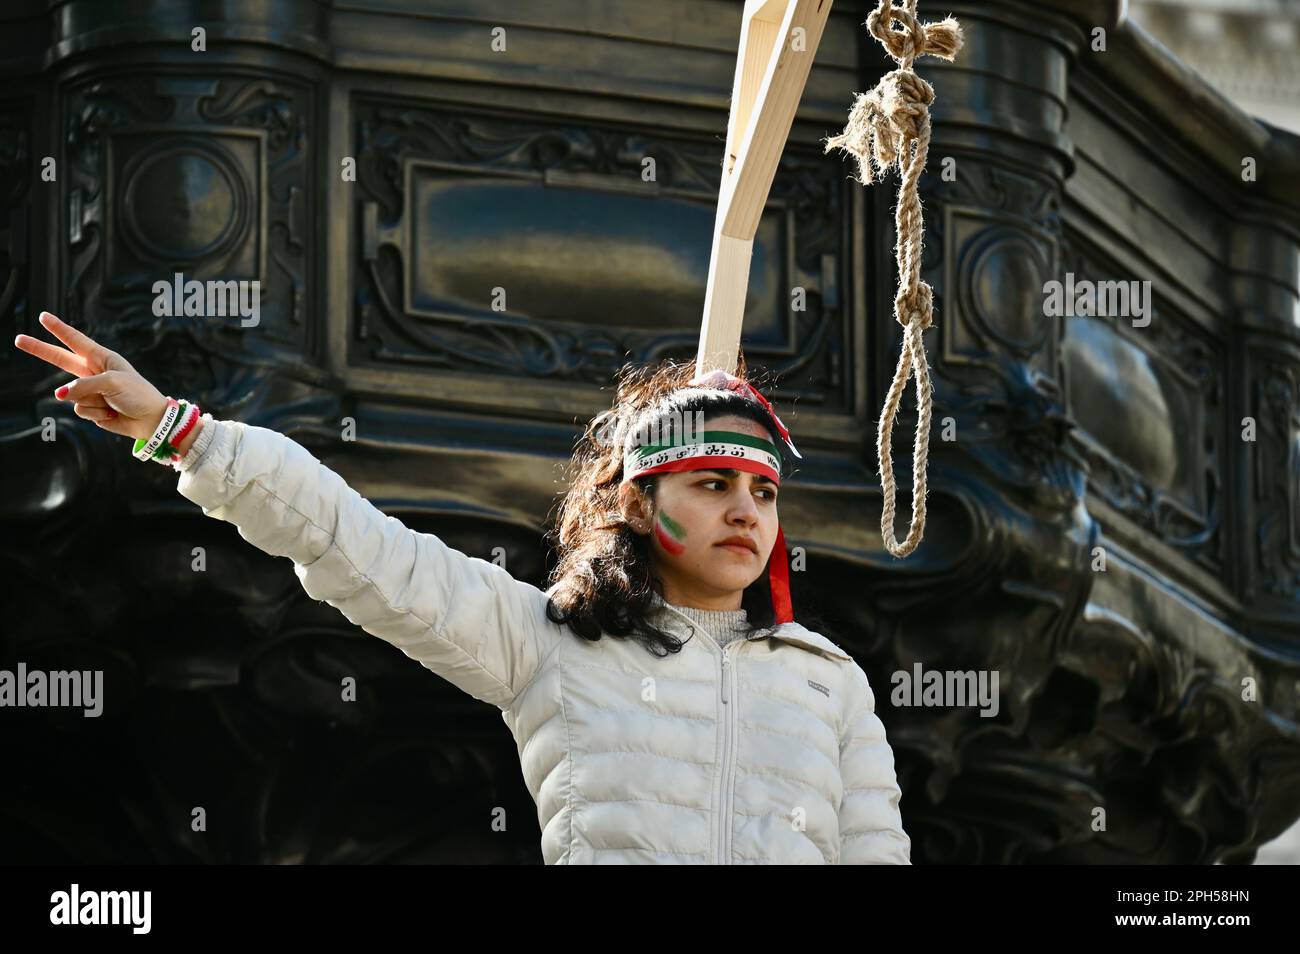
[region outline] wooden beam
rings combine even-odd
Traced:
[[[695,373],[702,375],[718,368],[733,373],[737,364],[754,238],[833,0],[748,0],[744,8],[719,196]]]

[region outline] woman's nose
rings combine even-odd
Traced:
[[[758,513],[758,509],[750,493],[746,492],[739,495],[739,498],[732,504],[731,511],[731,515],[742,517],[748,522],[752,522],[757,519]]]

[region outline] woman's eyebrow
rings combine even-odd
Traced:
[[[733,478],[737,477],[739,472],[734,469],[703,468],[701,472],[718,474],[727,478]],[[754,480],[759,483],[765,483],[773,486],[777,486],[771,478],[763,475],[755,475]]]

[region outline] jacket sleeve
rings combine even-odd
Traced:
[[[884,725],[874,710],[874,696],[865,673],[856,662],[852,662],[847,711],[840,738],[840,765],[843,784],[843,795],[839,815],[840,839],[840,864],[910,864],[910,837],[903,831],[899,806],[901,791],[896,781],[893,753],[887,741]]]
[[[186,457],[179,462],[178,492],[201,507],[205,515],[235,524],[241,537],[271,555],[289,557],[307,595],[338,608],[348,620],[391,644],[475,698],[507,710],[560,638],[561,629],[545,618],[546,595],[536,587],[514,579],[503,567],[453,550],[434,535],[415,531],[380,511],[298,443],[276,431],[231,420],[207,420]]]

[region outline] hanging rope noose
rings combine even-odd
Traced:
[[[858,182],[868,186],[897,162],[901,178],[896,215],[896,257],[900,286],[894,302],[895,319],[905,328],[899,362],[884,403],[877,440],[883,494],[882,535],[887,550],[896,557],[908,556],[923,537],[926,514],[926,475],[932,399],[932,388],[922,335],[933,321],[932,288],[920,279],[923,227],[922,207],[916,189],[927,158],[931,129],[929,109],[935,90],[912,70],[914,59],[922,54],[953,60],[963,41],[960,25],[951,17],[936,23],[920,24],[916,17],[917,0],[904,0],[904,6],[894,6],[891,0],[881,0],[866,22],[869,32],[881,42],[900,68],[885,74],[871,92],[858,95],[844,133],[826,140],[825,152],[838,147],[858,157]],[[894,535],[896,492],[891,449],[892,429],[906,383],[915,371],[918,418],[914,442],[912,521],[906,538],[899,544]],[[891,28],[896,20],[903,29]]]

